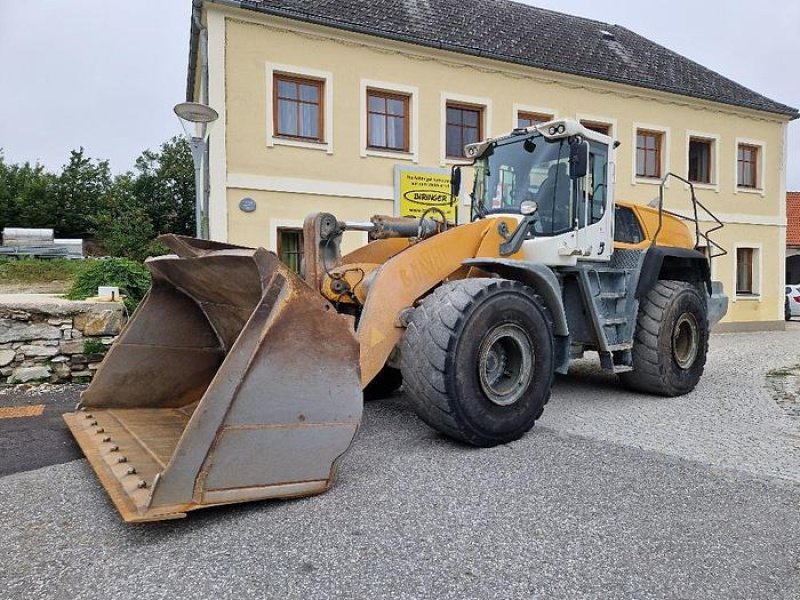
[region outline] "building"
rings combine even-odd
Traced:
[[[786,236],[786,271],[785,278],[787,284],[800,284],[800,192],[787,192],[786,203],[787,231]]]
[[[211,238],[276,250],[289,264],[297,264],[300,248],[299,229],[306,214],[324,209],[346,220],[366,220],[370,215],[393,213],[395,167],[442,168],[460,160],[463,144],[552,117],[571,117],[610,134],[620,142],[614,171],[618,198],[647,203],[658,195],[660,177],[671,171],[693,179],[699,200],[727,224],[715,238],[729,253],[713,260],[713,276],[723,281],[732,301],[722,328],[782,328],[785,232],[786,124],[799,116],[797,110],[766,98],[624,28],[510,2],[422,0],[275,0],[271,1],[195,0],[187,91],[188,100],[207,102],[222,115],[211,134],[209,157],[209,216]],[[667,207],[688,212],[688,187],[673,180],[667,188]],[[344,240],[345,248],[362,242],[358,237]]]

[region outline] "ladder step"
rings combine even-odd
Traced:
[[[626,342],[628,343],[613,344],[608,346],[608,351],[613,352],[613,351],[630,350],[633,346],[633,342]]]
[[[603,326],[613,326],[620,325],[628,323],[628,319],[624,317],[613,318],[603,319]]]
[[[613,367],[613,371],[616,375],[618,373],[629,372],[633,370],[633,367],[628,365],[614,365]]]
[[[626,297],[626,292],[622,291],[613,291],[609,292],[602,292],[597,296],[601,299],[618,299]]]

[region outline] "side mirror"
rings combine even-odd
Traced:
[[[588,164],[588,142],[585,141],[570,143],[569,170],[569,174],[572,179],[578,179],[583,177],[587,174]]]
[[[460,195],[461,185],[461,166],[454,166],[451,172],[451,189],[450,191],[451,195],[451,199],[455,199]]]

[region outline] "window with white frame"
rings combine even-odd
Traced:
[[[590,130],[600,133],[607,136],[612,136],[612,125],[609,123],[591,120],[582,119],[580,122],[583,126]]]
[[[367,88],[367,148],[373,150],[409,152],[410,110],[410,99],[408,95],[376,89]]]
[[[710,138],[690,136],[688,147],[688,180],[694,183],[707,184],[716,183],[715,178],[715,140]]]
[[[754,297],[760,295],[759,265],[760,263],[760,249],[755,247],[736,247],[736,297]]]
[[[761,187],[760,182],[760,159],[761,147],[755,144],[739,143],[737,146],[737,186],[741,188],[757,189]]]
[[[305,141],[318,142],[324,141],[324,81],[320,80],[281,73],[274,73],[273,78],[273,131],[275,136],[292,138]]]
[[[467,144],[475,143],[483,139],[483,128],[484,110],[483,106],[467,104],[452,101],[448,101],[446,105],[446,127],[445,138],[446,158],[465,158],[464,149]]]
[[[333,131],[332,124],[333,102],[333,93],[332,89],[333,75],[329,72],[293,65],[277,64],[267,62],[266,67],[267,90],[266,141],[267,147],[282,146],[291,146],[325,151],[330,154],[333,152]]]
[[[663,143],[664,136],[663,132],[644,129],[638,129],[636,133],[636,176],[643,178],[658,178],[662,177]]]
[[[526,128],[541,124],[553,120],[554,115],[540,112],[524,111],[521,110],[517,112],[517,128]]]

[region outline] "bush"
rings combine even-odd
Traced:
[[[150,273],[143,264],[125,258],[109,258],[91,261],[91,265],[78,275],[66,296],[67,298],[78,300],[96,296],[98,286],[117,286],[125,297],[124,301],[128,310],[132,312],[143,298],[150,286]]]

